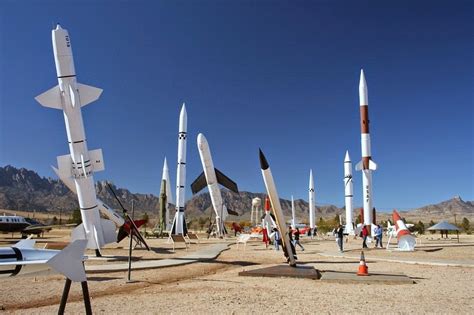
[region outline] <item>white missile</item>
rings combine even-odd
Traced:
[[[24,276],[43,275],[57,272],[62,274],[72,281],[78,282],[82,282],[87,280],[83,264],[84,256],[84,251],[87,244],[87,240],[76,240],[60,251],[56,250],[38,249],[34,248],[35,240],[27,239],[22,240],[10,247],[4,247],[0,248],[0,278],[14,276]]]
[[[109,224],[103,224],[99,214],[93,177],[93,173],[104,169],[104,166],[101,149],[88,151],[81,110],[82,107],[98,99],[103,90],[76,82],[76,76],[70,38],[68,32],[57,25],[56,29],[52,30],[52,41],[58,81],[58,85],[40,95],[35,98],[41,105],[63,111],[69,145],[70,154],[58,157],[58,170],[62,177],[72,178],[78,198],[83,223],[72,232],[72,240],[81,239],[88,239],[87,247],[97,251],[98,256],[100,248],[116,239],[114,226]]]
[[[352,163],[350,159],[349,153],[347,150],[344,161],[344,176],[345,198],[345,207],[346,221],[345,232],[351,235],[354,235],[353,218],[353,186],[352,167]]]
[[[293,194],[291,197],[291,206],[292,216],[291,225],[293,229],[296,227],[295,214],[295,208]]]
[[[264,182],[271,204],[276,220],[277,225],[283,241],[282,244],[284,251],[286,257],[290,266],[295,267],[296,263],[295,257],[293,252],[294,248],[290,242],[289,235],[281,206],[280,201],[273,178],[271,170],[267,161],[261,149],[259,152],[259,156],[262,174]]]
[[[162,177],[162,180],[165,180],[166,185],[165,189],[167,197],[166,214],[166,225],[165,227],[168,231],[170,228],[170,204],[173,204],[173,200],[171,190],[169,171],[166,156],[164,160],[164,161]]]
[[[177,176],[176,183],[176,211],[174,219],[171,233],[174,234],[187,235],[187,230],[184,212],[185,204],[185,193],[186,171],[186,149],[187,127],[187,115],[186,111],[185,104],[183,103],[179,119],[178,146]]]
[[[364,224],[371,226],[373,222],[373,215],[372,211],[373,207],[372,184],[372,171],[377,170],[377,164],[371,160],[371,144],[369,128],[368,99],[368,94],[367,85],[363,70],[361,70],[359,88],[360,112],[361,134],[361,143],[362,159],[356,166],[356,170],[362,171],[363,183],[363,196]]]
[[[309,223],[312,231],[315,227],[315,196],[314,181],[313,176],[312,169],[310,170],[309,185]]]
[[[224,222],[229,210],[224,206],[220,189],[218,184],[220,184],[232,191],[238,194],[238,189],[237,184],[217,169],[214,166],[208,142],[204,135],[200,133],[197,138],[197,144],[199,153],[203,168],[203,172],[198,177],[191,185],[192,192],[194,194],[202,190],[207,185],[214,210],[216,216],[217,236],[222,237],[226,234]]]

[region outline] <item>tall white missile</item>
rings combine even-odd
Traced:
[[[296,222],[295,219],[295,208],[293,194],[291,197],[291,205],[292,217],[291,224],[292,228],[293,228],[297,227],[295,226]]]
[[[309,183],[309,220],[310,228],[313,230],[315,227],[315,196],[314,181],[313,176],[312,169],[310,170]]]
[[[203,189],[207,185],[216,217],[217,235],[219,237],[223,237],[225,233],[224,221],[229,211],[223,203],[220,189],[218,183],[238,194],[237,184],[217,169],[214,166],[208,142],[204,135],[200,133],[197,138],[197,144],[203,168],[203,172],[191,185],[193,195]]]
[[[355,234],[354,233],[353,220],[353,186],[352,167],[352,163],[350,159],[349,153],[347,150],[344,161],[344,176],[345,198],[345,207],[346,221],[345,232],[351,235]]]
[[[371,142],[369,128],[368,99],[368,94],[367,85],[363,70],[361,70],[359,88],[360,112],[361,136],[361,143],[362,159],[356,166],[356,170],[362,171],[363,183],[363,196],[364,224],[369,226],[373,223],[373,215],[372,211],[373,207],[372,184],[372,171],[377,170],[377,164],[371,160]]]
[[[101,149],[88,151],[81,110],[82,107],[98,99],[102,92],[99,88],[77,83],[70,38],[68,32],[59,25],[52,32],[52,42],[58,81],[58,85],[40,95],[35,98],[42,106],[63,110],[69,146],[70,154],[58,157],[58,171],[61,178],[72,178],[76,189],[83,223],[74,229],[72,233],[72,241],[79,239],[88,239],[87,248],[96,249],[99,256],[101,247],[116,240],[115,227],[111,221],[100,218],[97,202],[93,176],[93,173],[105,169]]]
[[[164,162],[162,176],[162,180],[165,180],[166,185],[165,190],[167,196],[166,215],[166,223],[165,227],[168,231],[170,227],[170,204],[173,204],[173,200],[171,190],[169,171],[169,170],[166,157],[165,156]]]
[[[183,103],[179,119],[178,146],[177,174],[176,185],[176,211],[174,220],[172,228],[172,234],[176,234],[187,235],[187,230],[184,212],[185,208],[185,193],[186,171],[186,149],[187,127],[187,116],[185,104]]]

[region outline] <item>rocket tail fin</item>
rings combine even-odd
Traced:
[[[363,167],[362,161],[361,161],[357,163],[355,167],[355,168],[357,171],[361,171]]]
[[[25,239],[21,240],[13,245],[12,247],[13,247],[21,249],[33,249],[35,245],[36,241],[32,239],[28,238],[29,239]]]
[[[105,244],[116,242],[117,238],[117,236],[115,230],[115,225],[112,220],[105,219],[101,219],[101,224],[104,237],[104,240]]]
[[[193,194],[195,194],[202,190],[203,188],[207,186],[207,181],[204,172],[202,172],[194,181],[191,185],[191,189]]]
[[[39,95],[35,97],[35,100],[41,104],[42,106],[61,110],[63,109],[62,104],[61,97],[61,93],[58,85],[54,87]]]
[[[217,177],[217,182],[228,189],[234,192],[235,193],[239,193],[237,184],[232,180],[216,168],[215,167],[216,179]]]
[[[75,240],[60,252],[49,260],[47,262],[48,265],[58,272],[62,274],[72,281],[78,282],[82,282],[87,280],[87,279],[83,264],[83,258],[85,249],[87,245],[87,240],[84,239],[80,240]]]
[[[77,83],[77,87],[79,92],[81,103],[81,107],[83,107],[97,100],[100,96],[103,90],[102,89],[87,85],[79,83]]]
[[[369,169],[371,170],[375,170],[373,171],[377,170],[377,164],[371,160],[369,160]]]

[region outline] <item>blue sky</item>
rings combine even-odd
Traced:
[[[44,176],[54,176],[49,166],[56,164],[56,156],[69,153],[62,112],[42,107],[32,98],[57,84],[51,42],[51,30],[57,21],[70,32],[78,81],[105,89],[100,99],[83,110],[89,149],[103,148],[106,170],[95,175],[96,179],[107,179],[134,192],[158,194],[163,160],[167,155],[173,184],[175,185],[178,120],[181,104],[185,101],[188,111],[188,185],[202,170],[196,144],[197,133],[204,132],[209,142],[215,165],[238,183],[241,190],[264,192],[258,159],[258,147],[263,148],[271,167],[281,196],[307,199],[309,168],[314,170],[317,203],[343,205],[343,162],[345,150],[349,150],[354,164],[360,160],[360,140],[358,86],[360,68],[364,68],[368,84],[373,158],[380,168],[373,175],[374,205],[380,210],[401,209],[439,202],[458,194],[468,200],[474,200],[473,157],[473,3],[467,1],[132,1],[6,1],[0,2],[0,165],[10,164],[35,170]],[[361,174],[354,171],[355,204],[361,205]]]

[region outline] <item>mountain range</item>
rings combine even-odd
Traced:
[[[18,168],[8,165],[0,168],[0,209],[59,213],[60,210],[64,213],[71,212],[78,207],[77,197],[59,180],[40,176],[34,171],[23,168]],[[458,195],[451,199],[437,204],[429,205],[403,213],[404,217],[443,219],[452,219],[453,215],[463,217],[474,218],[474,202],[462,200]],[[133,199],[134,206],[138,214],[146,212],[150,217],[158,215],[159,203],[159,197],[151,194],[132,193],[124,188],[119,188],[109,182],[125,207],[130,208]],[[240,216],[237,220],[248,220],[250,215],[252,199],[258,197],[263,201],[265,197],[265,193],[256,193],[243,191],[237,194],[227,190],[222,190],[222,195],[225,203],[229,208],[238,212]],[[188,218],[196,218],[202,216],[209,216],[213,207],[208,192],[194,196],[186,202],[186,214]],[[96,186],[97,196],[108,205],[119,210],[120,206],[107,187],[107,181],[97,181]],[[333,205],[316,206],[316,218],[334,218],[336,214],[344,214],[344,209]],[[307,222],[308,202],[298,198],[295,202],[295,213],[299,222]],[[287,217],[291,216],[291,201],[281,199],[282,210]],[[389,213],[380,213],[379,219],[388,219]]]

